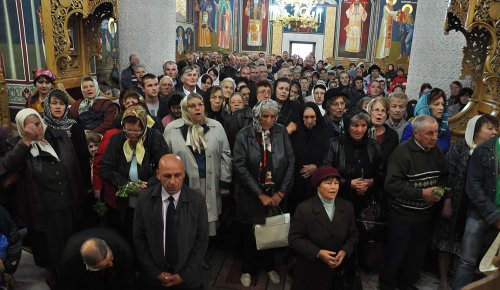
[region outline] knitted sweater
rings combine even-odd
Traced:
[[[434,186],[445,186],[447,181],[447,166],[442,152],[437,146],[428,151],[424,151],[412,138],[406,142],[401,144],[394,150],[389,159],[387,166],[387,173],[385,181],[385,188],[390,197],[390,212],[396,218],[404,220],[408,222],[425,222],[430,220],[433,216],[435,206],[426,202],[422,196],[422,189],[428,188]]]

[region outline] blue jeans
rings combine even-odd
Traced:
[[[462,241],[461,252],[459,256],[459,264],[453,280],[452,287],[453,290],[458,290],[470,283],[474,282],[474,274],[478,260],[481,254],[482,246],[484,242],[485,234],[489,231],[492,226],[485,221],[484,219],[468,216],[466,222],[464,233]]]

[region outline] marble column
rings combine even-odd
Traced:
[[[429,83],[434,87],[442,88],[449,96],[449,86],[452,81],[458,80],[467,86],[471,82],[459,80],[459,77],[461,73],[463,54],[462,50],[466,43],[465,37],[460,32],[452,31],[447,35],[444,34],[448,0],[436,0],[434,1],[419,1],[416,15],[415,26],[408,76],[407,90],[406,92],[409,97],[414,99],[418,98],[418,94],[422,83]]]
[[[163,63],[169,60],[175,61],[175,36],[176,14],[176,0],[150,0],[146,1],[128,0],[120,0],[118,5],[119,31],[119,48],[120,64],[121,70],[129,65],[129,56],[134,53],[138,55],[141,63],[146,65],[151,73],[156,74],[163,74],[162,67]]]

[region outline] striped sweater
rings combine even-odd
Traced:
[[[427,203],[422,197],[422,190],[429,187],[436,186],[446,186],[447,166],[442,152],[437,146],[428,151],[424,151],[413,138],[399,145],[390,156],[387,166],[387,173],[385,183],[385,188],[390,197],[390,213],[408,222],[424,222],[432,219],[434,212],[435,204]]]

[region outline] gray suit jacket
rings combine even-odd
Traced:
[[[162,213],[161,183],[146,190],[140,197],[135,209],[133,231],[133,238],[137,256],[140,263],[142,280],[148,285],[159,286],[158,275],[162,272],[167,272],[179,274],[183,281],[178,287],[183,288],[200,287],[203,283],[203,274],[202,265],[205,253],[207,249],[209,237],[208,232],[208,218],[206,205],[203,196],[198,192],[186,186],[182,187],[176,209],[178,214],[178,242],[179,260],[173,271],[165,261],[163,233],[164,229]]]

